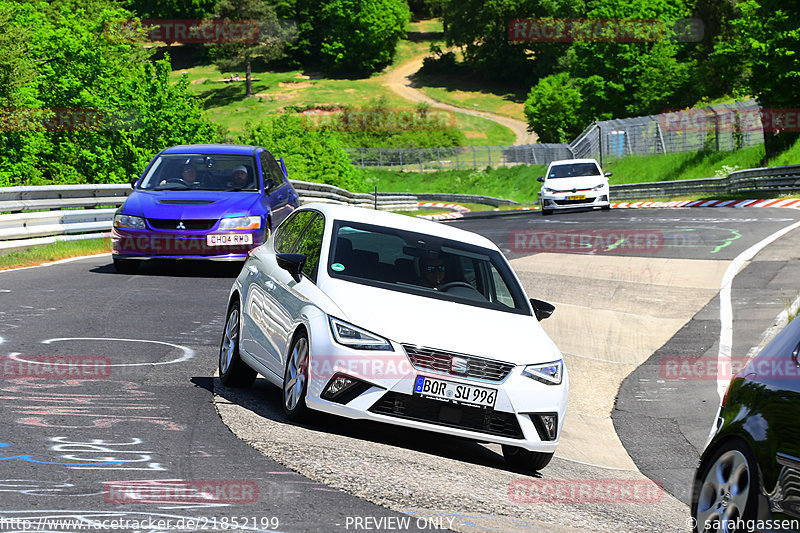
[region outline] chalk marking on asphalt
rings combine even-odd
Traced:
[[[626,468],[612,467],[594,464],[594,463],[585,462],[567,458],[561,456],[556,453],[554,457],[569,462],[606,470],[630,472],[634,472],[641,473],[637,468]]]
[[[567,355],[589,360],[613,364],[625,365],[634,366],[639,366],[639,363],[634,363],[618,361],[614,361],[605,359],[592,357],[573,353],[564,351],[561,351],[562,355],[566,354]]]
[[[108,338],[86,337],[79,337],[77,338],[57,338],[40,341],[44,344],[50,344],[55,342],[88,340],[93,341],[113,341],[143,343],[150,343],[163,345],[179,349],[184,353],[181,357],[169,361],[141,363],[132,363],[110,364],[111,367],[153,366],[179,363],[187,361],[193,358],[195,354],[194,350],[184,346],[166,342],[141,339]],[[30,362],[13,357],[12,358],[25,362]]]
[[[39,265],[35,265],[8,269],[0,269],[0,274],[10,272],[31,269],[52,266],[76,261],[86,259],[103,257],[112,255],[109,251],[105,253],[83,256],[72,257],[56,261],[43,263]]]
[[[796,222],[770,235],[741,253],[734,259],[725,271],[720,288],[720,320],[721,328],[719,340],[718,363],[718,368],[725,368],[729,371],[718,374],[717,381],[717,390],[720,402],[732,377],[729,373],[732,353],[733,321],[733,316],[731,294],[733,280],[745,263],[751,259],[760,251],[768,245],[796,228],[800,227],[800,222]]]

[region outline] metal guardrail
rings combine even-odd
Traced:
[[[62,240],[105,237],[111,229],[114,212],[124,202],[131,190],[128,184],[102,184],[98,185],[67,185],[0,188],[0,250],[4,250],[36,246]],[[300,196],[301,203],[316,202],[343,204],[371,208],[376,205],[375,195],[371,193],[355,193],[331,185],[292,180],[293,185]],[[479,202],[494,205],[513,204],[517,202],[484,196],[449,194],[377,193],[377,204],[378,209],[396,211],[415,210],[420,200],[459,202]]]
[[[70,185],[0,188],[0,250],[34,246],[56,241],[107,236],[111,228],[114,213],[131,191],[129,185],[103,184],[99,185]],[[611,185],[612,200],[664,198],[679,196],[708,196],[770,191],[777,194],[800,191],[800,165],[738,170],[722,178],[718,178]],[[478,195],[439,193],[377,193],[378,209],[398,211],[416,209],[419,201],[466,202],[483,203],[496,206],[518,204],[514,201]],[[355,193],[331,185],[291,180],[303,202],[324,202],[369,207],[376,206],[375,195],[371,193]]]
[[[714,196],[766,191],[778,194],[800,191],[800,165],[786,166],[750,169],[732,172],[727,177],[628,184],[612,184],[610,190],[612,201],[634,199],[645,199],[664,198],[680,196]]]

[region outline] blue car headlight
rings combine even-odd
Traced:
[[[230,230],[251,230],[260,229],[261,225],[261,216],[236,216],[234,217],[228,217],[220,219],[219,230],[223,231]]]
[[[114,227],[118,228],[141,229],[146,229],[146,226],[144,218],[134,216],[118,214],[114,216]]]
[[[355,349],[392,351],[393,349],[390,342],[386,339],[353,325],[333,317],[329,317],[331,329],[336,342],[342,345]]]
[[[562,360],[558,360],[558,361],[540,364],[527,365],[523,370],[522,374],[525,376],[548,385],[560,385],[562,382],[564,365]]]

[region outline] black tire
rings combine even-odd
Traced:
[[[610,205],[606,206],[602,206],[601,209],[603,211],[608,211],[612,208],[611,207]]]
[[[240,315],[238,302],[231,305],[228,311],[225,328],[220,346],[219,365],[219,375],[223,384],[230,387],[245,388],[251,387],[258,373],[241,360],[239,352]]]
[[[289,421],[297,421],[303,419],[307,414],[306,398],[308,383],[308,373],[310,353],[308,339],[304,332],[295,337],[288,355],[284,375],[282,391],[282,403],[284,414]]]
[[[514,446],[502,445],[503,456],[508,465],[517,468],[527,470],[538,471],[543,469],[549,464],[553,457],[554,453],[535,452]]]
[[[544,216],[548,216],[552,214],[554,210],[550,209],[542,209],[542,215]]]
[[[129,260],[114,258],[113,261],[114,267],[117,273],[124,274],[133,274],[137,272],[139,267],[138,261],[134,260]]]
[[[702,531],[706,521],[719,521],[740,519],[744,521],[753,520],[757,515],[759,484],[758,466],[753,452],[743,440],[735,438],[725,442],[702,462],[693,486],[691,505],[691,516],[694,520],[694,532]]]

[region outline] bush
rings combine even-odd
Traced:
[[[299,116],[286,114],[255,124],[248,123],[244,132],[237,140],[243,144],[263,146],[271,151],[275,157],[283,157],[290,178],[334,185],[349,190],[353,190],[359,187],[360,179],[335,133],[326,131],[316,131],[307,129]]]
[[[317,62],[330,72],[360,74],[375,72],[391,62],[397,43],[405,34],[405,26],[411,17],[406,0],[299,0],[297,6],[297,17],[300,21],[298,42],[292,47],[302,56],[303,63]]]

